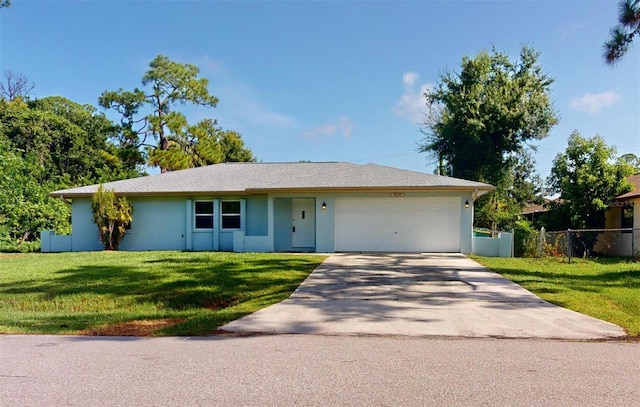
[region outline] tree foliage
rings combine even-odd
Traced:
[[[530,141],[543,139],[559,119],[550,99],[550,89],[553,79],[546,75],[538,63],[539,53],[531,48],[522,47],[519,60],[512,62],[506,55],[495,50],[491,53],[481,52],[473,58],[463,57],[460,73],[448,71],[441,76],[436,88],[424,94],[431,114],[423,129],[425,136],[420,149],[442,159],[452,168],[452,176],[497,184],[505,177],[509,170],[510,155],[523,150]]]
[[[542,203],[543,182],[535,170],[535,161],[528,150],[522,150],[510,156],[506,163],[509,170],[503,178],[495,185],[496,189],[478,199],[475,205],[475,225],[495,230],[501,230],[513,228],[525,204],[532,203]]]
[[[597,135],[591,138],[584,138],[575,130],[569,137],[567,149],[555,158],[548,182],[552,193],[560,194],[556,209],[566,215],[567,226],[574,229],[591,228],[602,228],[605,224],[605,211],[614,198],[629,191],[632,187],[625,179],[634,173],[632,166],[622,160],[616,158],[616,149],[607,145],[602,137]]]
[[[215,107],[219,100],[208,92],[208,79],[199,77],[199,68],[190,64],[180,64],[160,55],[150,62],[149,69],[142,78],[142,84],[145,89],[105,91],[98,100],[102,107],[115,110],[122,115],[116,138],[118,144],[132,152],[136,151],[140,152],[140,147],[146,147],[146,163],[160,168],[162,172],[229,161],[221,142],[224,138],[224,133],[215,120],[205,119],[193,125],[189,124],[185,115],[175,110],[177,106],[186,104],[207,107]],[[240,156],[250,161],[254,158],[247,148]],[[132,154],[131,158],[139,163],[145,159],[141,154],[136,156]]]
[[[639,157],[632,153],[627,153],[620,156],[620,160],[628,164],[633,167],[635,173],[640,173],[640,157]]]
[[[53,190],[87,184],[110,181],[140,175],[139,169],[128,167],[121,158],[119,148],[107,140],[114,126],[103,114],[98,114],[92,106],[78,104],[61,97],[51,97],[27,101],[18,96],[12,100],[0,99],[0,239],[4,246],[20,244],[26,241],[37,241],[40,230],[47,229],[62,233],[70,233],[70,209],[68,203],[48,197],[48,193]]]
[[[118,155],[117,148],[108,142],[108,136],[113,130],[113,124],[102,114],[98,114],[93,106],[81,105],[61,97],[48,97],[31,101],[25,101],[18,99],[11,101],[0,101],[0,130],[15,149],[21,151],[24,158],[32,161],[39,169],[39,181],[71,186],[125,178],[140,175],[140,169],[129,167]]]
[[[630,45],[636,36],[640,34],[640,0],[621,0],[618,5],[618,23],[611,31],[608,39],[603,46],[603,56],[607,64],[614,64],[620,60],[626,53]]]
[[[92,209],[94,221],[98,229],[98,237],[103,244],[106,250],[117,250],[121,242],[127,228],[133,220],[132,214],[134,210],[125,197],[116,197],[114,192],[106,189],[100,184],[92,199]]]
[[[496,190],[482,197],[476,204],[476,225],[494,228],[511,227],[524,204],[536,200],[541,188],[541,180],[535,173],[530,142],[546,137],[549,131],[559,120],[550,98],[552,79],[544,72],[538,62],[539,53],[528,47],[522,47],[518,60],[512,62],[506,55],[495,50],[491,53],[482,52],[472,58],[463,57],[460,72],[449,71],[442,74],[435,89],[424,94],[429,108],[422,131],[425,136],[419,149],[438,158],[441,174],[472,180],[491,183],[496,186]]]
[[[55,230],[60,233],[68,233],[70,229],[70,207],[62,201],[51,198],[48,195],[53,184],[49,182],[42,182],[38,180],[42,178],[41,171],[32,159],[24,159],[19,152],[12,148],[8,141],[0,134],[0,246],[19,244],[36,239],[41,229]]]

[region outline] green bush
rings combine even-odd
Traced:
[[[514,235],[515,257],[536,257],[537,253],[539,234],[540,232],[534,228],[530,221],[524,220],[520,220],[514,223]]]
[[[28,253],[39,252],[41,248],[41,243],[39,239],[35,241],[26,241],[19,244],[12,242],[4,241],[0,242],[0,252],[9,253]]]

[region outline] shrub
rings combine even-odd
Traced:
[[[514,249],[516,257],[536,257],[537,253],[539,236],[539,231],[534,228],[530,221],[524,220],[515,221],[514,230]]]
[[[116,197],[113,191],[105,190],[101,183],[92,199],[92,208],[94,220],[98,228],[98,232],[99,238],[106,250],[117,250],[127,228],[132,223],[132,205],[123,197]]]
[[[0,252],[9,253],[30,253],[39,252],[41,248],[41,243],[39,239],[35,241],[25,241],[21,243],[17,243],[12,241],[0,241]]]

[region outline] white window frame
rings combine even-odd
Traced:
[[[215,229],[215,202],[211,200],[195,200],[193,210],[193,223],[194,221],[193,227],[195,231],[209,231]],[[212,226],[209,228],[199,228],[197,225],[197,217],[210,217]],[[197,213],[197,203],[211,203],[212,213]]]
[[[241,200],[226,200],[220,201],[220,229],[225,231],[234,230],[242,230],[242,205]],[[239,226],[236,228],[224,228],[224,217],[230,217],[232,216],[237,216],[239,219]],[[228,213],[224,213],[223,208],[225,203],[231,203],[229,202],[238,203],[238,212]]]

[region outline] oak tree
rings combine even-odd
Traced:
[[[524,149],[528,143],[546,137],[549,131],[559,120],[550,98],[552,79],[544,72],[538,62],[539,53],[528,47],[523,47],[518,60],[510,61],[508,56],[495,50],[491,53],[482,52],[472,58],[463,57],[460,72],[448,71],[442,74],[435,89],[425,94],[429,110],[438,114],[428,116],[435,119],[426,122],[423,131],[425,138],[420,146],[421,150],[443,160],[453,170],[451,175],[462,178],[493,183],[497,183],[507,174],[510,155]]]
[[[435,88],[425,93],[428,109],[422,131],[425,136],[419,149],[433,156],[440,162],[441,174],[490,183],[496,186],[496,190],[480,199],[476,205],[478,224],[493,228],[509,226],[525,203],[534,198],[535,184],[540,182],[536,178],[530,153],[532,142],[544,138],[558,121],[558,115],[553,106],[550,95],[553,79],[546,74],[538,62],[539,53],[532,48],[523,47],[517,60],[511,61],[506,54],[494,50],[490,53],[485,51],[473,57],[463,57],[460,72],[448,71],[442,74]]]

